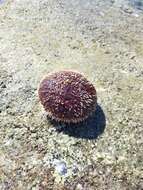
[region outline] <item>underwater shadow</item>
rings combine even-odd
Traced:
[[[106,120],[105,115],[102,109],[99,105],[97,105],[96,110],[88,119],[83,122],[76,124],[68,124],[64,123],[64,124],[59,122],[53,121],[51,119],[51,122],[54,126],[55,127],[57,132],[61,133],[61,132],[70,136],[72,136],[76,138],[89,139],[95,139],[103,133],[105,129],[106,125]]]

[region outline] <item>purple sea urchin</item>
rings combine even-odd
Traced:
[[[48,75],[41,83],[38,92],[41,103],[45,109],[48,115],[48,116],[57,121],[59,121],[69,123],[77,123],[87,119],[90,114],[95,111],[96,105],[97,100],[96,91],[93,85],[83,76],[79,73],[71,71],[59,71],[61,72],[56,72]]]

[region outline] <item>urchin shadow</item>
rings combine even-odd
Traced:
[[[105,115],[102,109],[99,105],[97,105],[96,110],[88,119],[83,122],[76,124],[70,124],[62,123],[51,120],[50,120],[52,124],[53,124],[56,129],[56,131],[60,133],[61,132],[65,134],[67,134],[76,138],[89,139],[95,139],[103,133],[106,126],[106,122]]]

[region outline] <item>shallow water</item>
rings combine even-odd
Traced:
[[[7,0],[0,3],[0,122],[0,189],[37,190],[42,189],[47,189],[59,190],[66,189],[71,190],[78,189],[99,190],[113,189],[133,190],[137,189],[141,190],[143,186],[141,175],[142,173],[142,154],[141,149],[142,145],[143,101],[143,23],[142,1],[114,0],[97,0],[73,0],[69,1],[65,0],[47,0],[39,1],[35,0],[31,1],[25,0]],[[74,70],[82,73],[91,81],[97,90],[98,102],[98,106],[96,111],[91,118],[85,122],[77,125],[67,125],[60,123],[51,122],[47,117],[39,101],[37,89],[42,78],[50,72],[58,70]],[[59,166],[55,165],[55,159]]]

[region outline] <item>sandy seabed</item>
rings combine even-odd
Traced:
[[[143,23],[142,1],[119,1],[69,0],[45,0],[41,1],[33,0],[4,0],[0,2],[0,189],[5,190],[121,190],[139,190],[143,189],[143,140],[142,136],[143,132]],[[98,98],[98,108],[94,115],[85,122],[76,126],[62,126],[63,124],[52,122],[46,117],[38,98],[37,89],[42,78],[50,72],[65,70],[74,70],[82,73],[93,83],[97,90]]]

